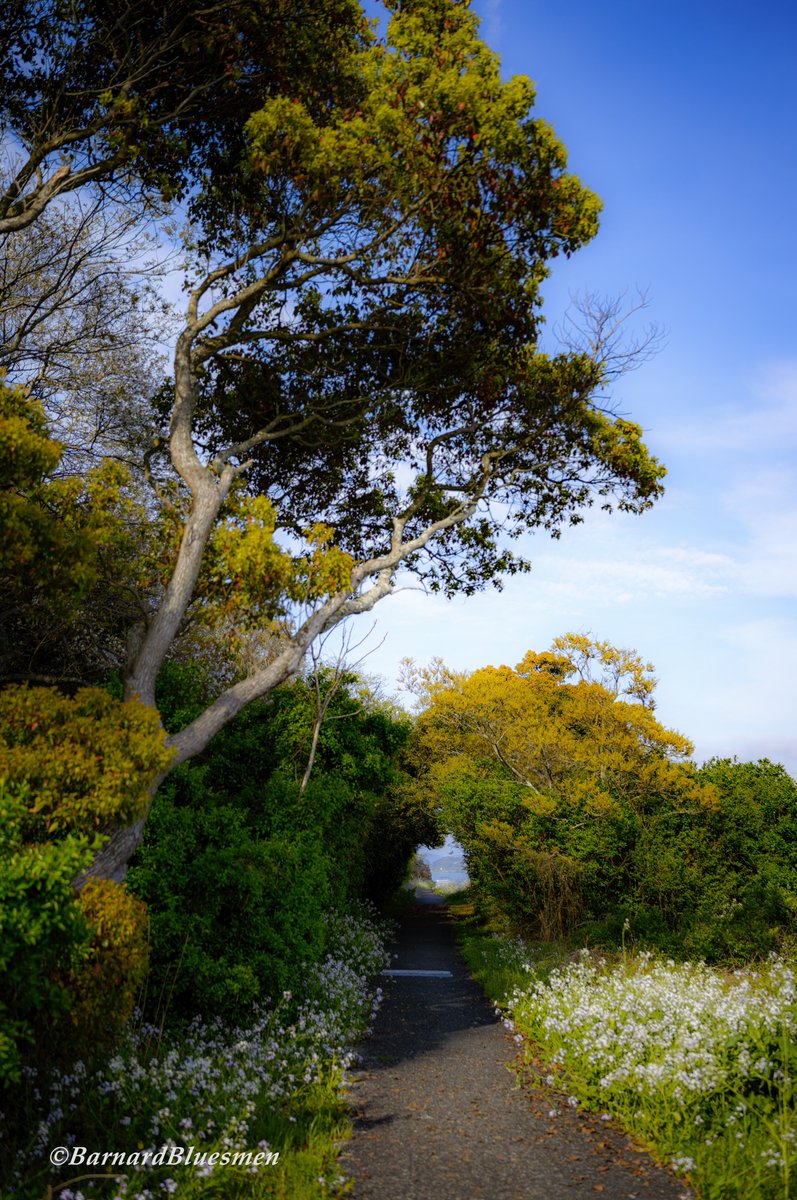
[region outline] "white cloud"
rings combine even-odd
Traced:
[[[691,418],[674,425],[663,424],[656,429],[656,444],[683,454],[695,454],[700,456],[737,453],[745,457],[785,453],[797,446],[797,361],[786,360],[762,365],[753,377],[739,383],[740,398],[730,403],[709,404],[697,409]]]
[[[481,6],[483,23],[481,33],[488,45],[495,47],[501,41],[505,27],[503,17],[501,12],[502,0],[485,0]]]
[[[726,591],[727,584],[699,570],[671,564],[666,554],[650,552],[644,558],[625,560],[618,558],[597,558],[590,560],[572,558],[556,559],[541,558],[537,560],[537,583],[554,598],[577,600],[581,606],[588,602],[606,603],[626,603],[679,598],[709,597]]]
[[[436,654],[461,669],[518,661],[527,649],[544,649],[556,635],[569,631],[589,633],[634,648],[657,665],[660,720],[694,740],[697,758],[738,755],[741,759],[767,756],[797,771],[793,692],[797,669],[797,614],[786,605],[797,593],[797,362],[760,371],[746,408],[741,402],[718,411],[697,410],[689,426],[682,426],[667,453],[674,482],[661,503],[645,517],[590,512],[584,524],[564,532],[560,543],[539,534],[518,547],[534,562],[531,575],[508,580],[505,591],[451,601],[406,591],[379,608],[379,626],[390,635],[373,666],[392,677],[399,657],[409,653],[424,663]]]

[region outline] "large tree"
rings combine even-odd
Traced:
[[[470,874],[480,889],[519,923],[534,924],[545,939],[571,933],[580,918],[605,916],[634,897],[653,907],[662,902],[650,880],[656,875],[641,859],[653,847],[661,857],[668,829],[704,825],[719,802],[716,790],[702,781],[688,760],[693,745],[681,734],[663,727],[653,714],[653,669],[635,653],[580,635],[558,637],[546,653],[528,652],[516,667],[486,667],[466,675],[450,671],[440,661],[425,670],[408,663],[405,681],[421,702],[413,754],[420,767],[417,786],[435,799],[444,825],[465,847]],[[667,865],[677,881],[680,869],[675,855]]]
[[[126,680],[126,693],[154,706],[157,672],[188,623],[271,630],[268,655],[171,740],[175,763],[194,755],[242,707],[295,673],[315,639],[391,594],[402,569],[443,593],[470,592],[528,565],[511,551],[508,539],[538,527],[556,533],[598,497],[603,505],[641,512],[658,497],[663,469],[645,450],[639,427],[613,413],[604,395],[611,365],[605,343],[549,356],[539,350],[540,292],[551,258],[573,252],[596,233],[600,203],[566,168],[566,152],[548,125],[532,116],[533,88],[525,77],[502,82],[497,59],[478,36],[476,18],[461,0],[404,0],[394,5],[385,38],[365,37],[357,19],[335,43],[335,71],[319,72],[314,89],[278,73],[260,81],[260,102],[236,143],[189,157],[205,181],[191,193],[191,273],[185,322],[176,344],[173,386],[160,395],[170,465],[181,481],[174,491],[165,477],[159,499],[172,516],[176,551],[162,589],[149,589]],[[115,835],[96,869],[117,874],[141,838],[142,822]],[[280,61],[307,60],[306,35],[292,19]],[[140,132],[156,164],[170,122],[156,120]],[[144,175],[151,164],[144,149],[137,166]],[[157,447],[150,469],[158,477]]]
[[[108,197],[144,195],[150,199],[183,197],[211,178],[219,196],[224,194],[222,179],[235,168],[246,118],[259,107],[264,96],[289,86],[310,104],[325,105],[347,91],[342,52],[356,44],[366,28],[357,0],[210,0],[202,5],[190,0],[122,0],[7,0],[0,11],[0,125],[4,140],[5,173],[0,173],[0,235],[30,227],[55,199],[88,186]]]

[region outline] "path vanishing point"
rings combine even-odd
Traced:
[[[518,1047],[474,982],[458,950],[444,899],[418,888],[415,909],[401,923],[391,975],[384,979],[385,996],[372,1036],[360,1048],[362,1062],[351,1085],[356,1130],[342,1153],[342,1168],[354,1181],[351,1195],[358,1200],[568,1200],[602,1197],[606,1200],[684,1200],[692,1194],[666,1170],[657,1166],[627,1137],[590,1116],[568,1108],[565,1097],[528,1079],[518,1087]]]

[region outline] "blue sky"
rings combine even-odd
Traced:
[[[649,317],[666,328],[666,344],[654,360],[618,382],[614,396],[621,409],[645,427],[648,445],[668,466],[667,497],[643,517],[593,515],[557,543],[540,534],[527,545],[535,567],[530,575],[507,582],[504,592],[449,602],[408,590],[381,604],[375,614],[383,645],[363,664],[393,685],[402,655],[424,662],[437,654],[459,669],[519,661],[526,649],[542,649],[559,633],[579,630],[634,648],[657,666],[659,719],[693,739],[699,761],[714,754],[781,761],[797,775],[797,731],[794,723],[797,658],[797,9],[774,0],[755,6],[733,0],[670,0],[665,4],[582,0],[477,0],[484,35],[503,60],[505,74],[527,73],[537,84],[537,113],[551,122],[568,148],[571,169],[605,201],[601,232],[590,246],[560,266],[546,287],[546,312],[553,328],[574,293],[649,290]]]

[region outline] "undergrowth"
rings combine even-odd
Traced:
[[[284,993],[276,1002],[254,1007],[247,1023],[234,1027],[222,1021],[194,1021],[180,1029],[163,1030],[140,1021],[132,1023],[112,1057],[91,1069],[79,1061],[66,1071],[43,1073],[29,1069],[0,1122],[4,1150],[2,1195],[23,1200],[101,1198],[105,1200],[148,1200],[172,1194],[187,1198],[217,1196],[229,1200],[305,1200],[339,1192],[345,1183],[338,1170],[336,1145],[348,1132],[344,1097],[347,1073],[355,1058],[351,1045],[364,1034],[378,1006],[381,991],[371,988],[371,979],[384,965],[384,926],[363,911],[359,916],[330,914],[326,957],[305,967],[301,996]],[[261,1163],[225,1164],[222,1156],[247,1151],[261,1154]],[[67,1148],[72,1163],[55,1170],[47,1160],[54,1147]],[[111,1152],[138,1155],[138,1162],[121,1167],[101,1158]],[[191,1163],[175,1162],[173,1147],[192,1148]],[[162,1164],[151,1166],[145,1160],[161,1151]]]
[[[534,947],[491,930],[470,915],[463,899],[451,910],[461,918],[458,927],[463,951],[474,977],[502,1010],[505,1022],[525,1050],[527,1062],[548,1063],[547,1083],[642,1139],[660,1159],[668,1163],[706,1200],[786,1200],[797,1195],[797,1087],[797,984],[794,963],[776,956],[759,965],[729,972],[621,948],[603,955],[562,945]]]

